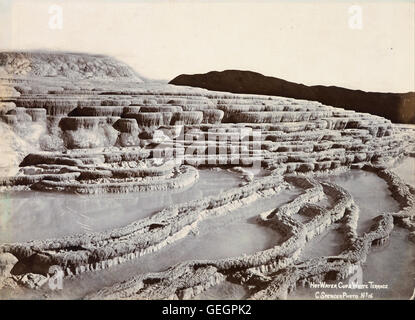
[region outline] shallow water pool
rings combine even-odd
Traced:
[[[17,242],[59,237],[72,234],[106,230],[123,226],[136,220],[147,217],[170,205],[197,199],[212,195],[216,195],[225,190],[238,186],[242,180],[238,175],[224,170],[217,171],[205,169],[207,170],[199,170],[200,176],[197,182],[187,188],[169,191],[117,194],[91,195],[79,195],[63,193],[55,193],[27,191],[0,194],[0,242]]]
[[[372,172],[360,170],[349,170],[349,171],[336,175],[321,178],[321,180],[331,182],[339,185],[349,192],[360,209],[357,231],[359,235],[367,232],[372,224],[372,219],[383,213],[400,211],[398,203],[394,200],[386,182],[382,179]]]
[[[163,271],[178,263],[191,260],[218,259],[239,256],[243,254],[251,254],[258,251],[270,248],[278,243],[281,239],[281,235],[273,230],[255,223],[255,217],[262,212],[272,209],[293,199],[301,193],[298,189],[282,190],[276,195],[260,201],[260,203],[255,202],[224,216],[205,220],[200,223],[197,234],[192,234],[158,251],[99,272],[91,272],[82,274],[76,277],[65,280],[63,291],[53,293],[54,298],[70,299],[79,298],[89,293],[128,279],[138,274]]]
[[[322,293],[337,295],[347,294],[345,299],[355,299],[356,294],[359,299],[409,299],[415,287],[415,245],[408,240],[408,231],[395,226],[388,241],[385,245],[372,247],[367,258],[355,275],[340,282],[344,284],[350,281],[368,286],[369,290],[357,289],[315,289],[299,287],[289,295],[289,299],[318,299]],[[372,219],[383,212],[399,212],[399,205],[392,197],[385,181],[374,173],[361,170],[352,170],[338,175],[321,178],[321,180],[329,181],[338,184],[350,192],[360,209],[358,225],[357,229],[359,234],[367,232],[372,223]],[[312,240],[304,251],[302,258],[307,258],[331,255],[340,253],[343,239],[341,232],[334,227]],[[371,284],[387,286],[387,289],[370,289]],[[340,283],[331,281],[330,283]]]

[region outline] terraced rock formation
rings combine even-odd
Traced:
[[[298,286],[306,286],[311,282],[315,283],[331,280],[343,280],[354,274],[365,261],[371,247],[381,245],[387,240],[394,227],[394,219],[412,221],[406,226],[413,231],[414,203],[414,190],[409,191],[407,187],[387,170],[370,167],[369,170],[375,170],[381,177],[386,176],[392,190],[398,188],[402,210],[396,213],[388,213],[376,217],[370,230],[360,237],[356,234],[356,222],[360,213],[349,193],[336,185],[325,183],[319,183],[313,179],[300,176],[287,176],[286,180],[305,188],[305,193],[285,206],[259,216],[260,222],[282,231],[286,236],[285,241],[271,249],[259,252],[253,255],[212,261],[191,261],[180,264],[160,273],[142,274],[129,280],[89,295],[88,299],[118,298],[123,299],[188,299],[196,296],[208,288],[226,280],[250,287],[250,299],[283,299]],[[310,240],[331,225],[340,222],[344,238],[344,250],[339,255],[303,260],[299,258],[301,252]],[[335,200],[329,209],[314,204],[324,192]],[[296,213],[307,217],[307,222],[300,222],[298,218],[293,218]]]
[[[186,165],[201,166],[231,165],[238,164],[252,166],[254,161],[269,169],[279,169],[281,173],[322,171],[344,167],[362,167],[365,163],[378,162],[401,155],[413,137],[407,131],[394,127],[391,122],[379,117],[325,106],[320,103],[273,97],[235,95],[177,88],[170,86],[154,88],[154,92],[144,87],[125,91],[121,88],[113,90],[114,85],[107,83],[108,89],[104,88],[80,91],[69,88],[59,91],[49,90],[49,94],[22,90],[19,97],[3,97],[1,119],[15,132],[23,131],[19,136],[24,140],[32,128],[37,127],[38,138],[31,146],[37,152],[30,152],[19,164],[21,169],[11,183],[30,186],[42,180],[61,180],[65,183],[81,180],[114,179],[123,178],[121,173],[114,173],[112,168],[135,168],[140,160],[173,158]],[[2,184],[10,186],[10,179],[4,179]],[[62,188],[58,190],[79,190],[76,188]],[[17,91],[20,86],[7,86]],[[130,177],[140,173],[129,172]],[[49,183],[51,189],[56,183]],[[87,170],[95,172],[88,175]]]
[[[413,107],[415,103],[415,92],[399,93],[373,92],[367,92],[359,90],[353,90],[341,87],[316,85],[310,86],[291,82],[277,78],[263,75],[259,73],[249,71],[233,70],[226,70],[221,72],[215,71],[209,72],[205,74],[197,74],[189,75],[183,74],[178,76],[169,82],[170,84],[197,87],[218,91],[222,91],[236,93],[255,94],[279,96],[314,101],[318,101],[324,104],[356,111],[361,112],[366,112],[384,117],[396,123],[410,123],[415,124],[415,110]]]
[[[167,299],[189,299],[225,280],[240,284],[249,289],[249,297],[256,299],[283,298],[298,285],[306,285],[312,281],[343,279],[353,275],[364,262],[372,246],[382,245],[397,225],[409,231],[408,239],[414,239],[414,203],[415,189],[389,170],[390,164],[401,157],[414,155],[415,134],[413,127],[396,125],[381,117],[328,106],[316,102],[271,96],[234,94],[152,83],[142,83],[125,70],[119,73],[108,72],[115,66],[100,58],[96,76],[89,79],[76,73],[61,73],[50,79],[36,64],[45,59],[45,55],[32,56],[32,66],[15,67],[7,53],[8,76],[1,78],[0,95],[0,128],[7,138],[1,141],[1,150],[8,155],[1,163],[1,189],[4,194],[26,190],[83,194],[124,193],[173,190],[189,186],[199,179],[198,168],[207,167],[233,168],[245,178],[240,186],[214,196],[172,205],[146,218],[136,220],[127,225],[102,232],[89,232],[52,239],[0,244],[0,287],[20,286],[45,289],[52,270],[62,270],[66,278],[76,278],[81,275],[100,272],[132,260],[139,260],[197,232],[199,223],[222,216],[237,216],[240,209],[278,194],[288,188],[300,188],[304,192],[290,202],[259,214],[254,223],[277,231],[283,238],[268,249],[251,254],[221,259],[184,261],[162,272],[138,274],[131,279],[89,294],[87,298]],[[320,180],[315,177],[352,169],[370,170],[388,183],[389,189],[400,206],[399,212],[381,214],[373,220],[372,229],[360,236],[355,232],[360,211],[350,193],[338,185]],[[313,238],[327,231],[336,224],[342,231],[344,244],[342,252],[334,256],[301,259],[301,253]],[[68,60],[57,54],[55,66]],[[111,82],[103,73],[112,77]]]

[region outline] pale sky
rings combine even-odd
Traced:
[[[168,1],[54,0],[0,0],[0,51],[41,49],[104,54],[110,55],[130,65],[140,74],[148,78],[169,80],[182,73],[202,73],[214,70],[237,69],[254,71],[296,82],[308,84],[336,85],[361,90],[400,92],[415,91],[414,76],[415,2],[391,0],[375,1],[287,1],[277,0],[259,1],[239,0],[205,1]],[[63,19],[62,29],[50,29],[49,24],[51,16],[49,9],[53,4],[61,6]],[[361,29],[351,29],[348,22],[355,13],[348,10],[353,5],[359,5],[362,10]]]

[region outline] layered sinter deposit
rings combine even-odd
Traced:
[[[384,117],[394,122],[415,124],[415,109],[413,108],[415,101],[415,92],[398,93],[376,92],[367,92],[360,90],[355,90],[334,86],[313,85],[309,86],[302,84],[296,83],[250,71],[232,70],[226,70],[221,72],[215,71],[209,72],[205,74],[196,74],[190,75],[184,74],[180,75],[169,82],[171,84],[204,88],[211,90],[238,93],[269,95],[287,97],[314,101],[318,101],[324,104],[356,111],[361,112],[366,112]]]
[[[46,284],[57,269],[68,279],[109,270],[114,266],[155,253],[191,235],[197,236],[198,226],[206,220],[226,216],[238,217],[240,209],[279,194],[288,188],[298,188],[304,191],[293,200],[258,215],[253,223],[272,229],[282,236],[270,248],[251,254],[220,259],[185,261],[161,272],[139,274],[128,280],[89,294],[87,298],[184,299],[196,297],[205,290],[226,280],[244,286],[252,299],[285,298],[296,286],[324,280],[344,279],[354,274],[364,263],[371,247],[381,245],[388,239],[395,226],[408,229],[408,239],[414,239],[414,189],[388,168],[395,159],[413,155],[414,133],[412,127],[395,125],[381,117],[328,106],[316,102],[271,96],[234,94],[143,82],[127,67],[109,58],[71,54],[20,54],[6,53],[1,60],[4,75],[0,87],[0,128],[4,134],[1,143],[2,158],[0,183],[3,194],[25,190],[84,194],[125,193],[174,190],[190,186],[199,179],[199,169],[203,167],[231,168],[243,177],[240,186],[213,196],[169,206],[148,217],[135,220],[127,225],[100,232],[88,232],[57,238],[0,244],[0,288],[28,287],[34,289],[48,290]],[[373,221],[371,229],[361,235],[356,230],[360,212],[350,193],[340,186],[314,177],[352,169],[370,170],[386,181],[393,196],[400,205],[400,211],[381,213]],[[337,255],[303,259],[300,253],[318,236],[328,232],[335,225],[342,231],[343,248]]]

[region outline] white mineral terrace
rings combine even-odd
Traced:
[[[18,191],[0,194],[1,207],[4,211],[2,225],[4,231],[0,235],[0,242],[13,242],[45,239],[72,234],[100,231],[123,226],[138,219],[147,217],[172,204],[194,200],[213,195],[232,187],[237,187],[242,180],[237,174],[223,170],[218,171],[207,169],[199,171],[200,178],[193,184],[185,188],[167,192],[162,191],[139,193],[92,195],[83,195],[26,191]],[[30,206],[30,211],[26,209]]]
[[[317,298],[312,284],[345,282],[388,284],[388,289],[374,292],[374,298],[409,298],[415,286],[413,261],[415,257],[415,132],[413,127],[396,125],[381,117],[323,105],[317,102],[257,95],[241,95],[168,85],[139,83],[132,81],[82,81],[18,78],[1,79],[0,116],[0,149],[5,156],[0,163],[0,298],[113,299],[277,299]],[[62,290],[51,290],[50,281],[54,276],[52,270],[58,270],[63,279]]]
[[[99,271],[88,271],[75,276],[65,277],[63,291],[51,291],[45,288],[35,290],[22,289],[17,293],[8,289],[1,290],[2,297],[11,296],[28,298],[41,297],[45,293],[47,298],[66,299],[81,298],[105,287],[116,285],[138,275],[164,271],[177,264],[187,261],[200,261],[249,255],[259,251],[268,249],[284,241],[283,233],[258,224],[257,216],[289,203],[303,193],[296,185],[265,198],[242,207],[231,214],[223,215],[200,222],[197,228],[190,235],[155,252],[144,255]],[[403,298],[411,293],[412,285],[408,280],[415,272],[411,266],[414,256],[414,245],[407,241],[407,230],[397,227],[391,234],[390,239],[386,245],[373,248],[365,261],[358,270],[357,274],[361,282],[372,281],[379,283],[387,280],[398,266],[400,274],[389,282],[390,290],[378,298]],[[384,212],[399,212],[399,204],[391,197],[385,181],[372,172],[359,170],[353,170],[336,174],[326,174],[318,180],[334,182],[350,191],[356,204],[360,209],[357,227],[358,233],[363,233],[369,230],[373,218]],[[335,223],[307,243],[299,257],[302,260],[317,257],[339,255],[344,249],[344,236],[341,230],[341,224]],[[194,299],[226,299],[247,298],[253,293],[245,287],[233,281],[225,280],[194,295]],[[237,185],[240,179],[223,170],[217,171],[203,170],[201,176],[207,175],[194,187],[202,197],[212,192],[211,180],[206,176],[215,176],[215,185],[218,190],[224,190]],[[123,215],[138,218],[129,211],[137,213],[137,207],[142,207],[144,201],[154,202],[153,194],[141,197],[139,202],[133,201],[134,193],[124,197],[115,196],[116,200],[132,201],[130,206],[123,206]],[[300,287],[290,294],[289,298],[314,298],[315,290]],[[181,202],[192,200],[193,196],[178,192],[169,197],[168,202]],[[330,196],[317,199],[317,204],[328,209],[334,205],[334,199]],[[111,215],[105,215],[106,206],[96,208],[95,213],[103,213],[95,219],[111,220]],[[299,212],[292,216],[305,223],[311,219]],[[46,229],[54,229],[59,223],[47,223]],[[85,201],[97,202],[90,195]],[[61,200],[66,196],[79,197],[71,195],[61,195]],[[55,194],[42,194],[53,198]],[[383,268],[376,267],[381,261]],[[47,210],[57,211],[53,206]],[[33,199],[38,193],[33,193]],[[100,199],[106,199],[101,194]],[[370,202],[366,201],[369,196]]]

